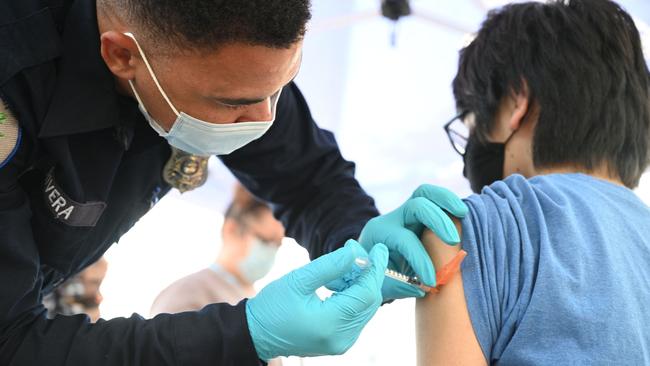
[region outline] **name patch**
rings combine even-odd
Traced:
[[[55,181],[52,168],[45,179],[44,190],[44,195],[45,203],[48,207],[54,218],[59,221],[70,226],[81,227],[94,227],[101,216],[106,206],[105,202],[92,202],[80,203],[73,200],[62,191]]]

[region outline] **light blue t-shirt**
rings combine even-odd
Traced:
[[[466,199],[470,214],[462,221],[463,235],[462,244],[468,255],[462,265],[464,290],[473,327],[486,358],[490,364],[520,365],[650,365],[650,209],[629,189],[582,174],[554,174],[529,179],[515,175],[484,189],[481,195],[473,195]]]

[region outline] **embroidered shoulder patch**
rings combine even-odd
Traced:
[[[4,167],[13,157],[20,146],[21,138],[21,130],[16,119],[3,102],[0,99],[0,168]]]

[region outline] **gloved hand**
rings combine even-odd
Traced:
[[[387,248],[380,244],[375,245],[369,255],[355,240],[349,240],[344,247],[325,255],[269,284],[256,296],[248,301],[246,305],[247,321],[252,339],[260,359],[267,360],[280,356],[313,356],[342,354],[353,345],[363,328],[375,313],[382,301],[381,287],[388,258]],[[331,281],[353,271],[356,257],[369,257],[371,265],[343,291],[335,293],[330,297],[322,301],[315,293],[316,289]]]
[[[388,247],[390,255],[388,268],[392,269],[410,276],[416,275],[426,285],[435,286],[436,282],[434,265],[419,239],[425,227],[431,230],[447,243],[453,245],[459,243],[460,239],[455,226],[444,210],[454,216],[462,218],[467,214],[467,206],[453,193],[446,189],[430,185],[421,185],[404,204],[390,213],[371,219],[362,230],[359,241],[365,249],[369,250],[378,243],[383,243]],[[424,297],[424,292],[413,286],[405,284],[390,278],[386,278],[382,288],[383,301],[411,297]],[[333,286],[340,289],[345,286]]]

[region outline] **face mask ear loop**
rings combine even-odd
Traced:
[[[134,40],[139,52],[142,57],[146,67],[159,91],[172,110],[178,117],[180,114],[176,108],[175,108],[166,94],[162,88],[150,65],[146,56],[143,51],[138,42],[132,33],[126,32],[124,34]]]
[[[147,112],[146,108],[143,103],[140,97],[138,92],[136,90],[132,81],[133,80],[128,80],[128,82],[135,96],[137,101],[138,101],[139,105],[141,105],[145,112]]]
[[[284,88],[280,88],[271,98],[271,106],[273,115],[273,119],[274,121],[277,115],[277,105],[279,101],[281,93],[282,93],[283,89]]]
[[[516,128],[511,134],[503,143],[504,148],[507,148],[508,143],[509,143],[516,133],[518,132],[520,128]]]
[[[508,138],[504,141],[503,145],[507,148],[507,146],[510,141],[514,136],[521,128],[521,125],[526,122],[526,121],[529,117],[531,110],[530,108],[529,108],[524,115],[522,119],[518,128],[514,130]],[[530,99],[529,102],[530,104]]]

